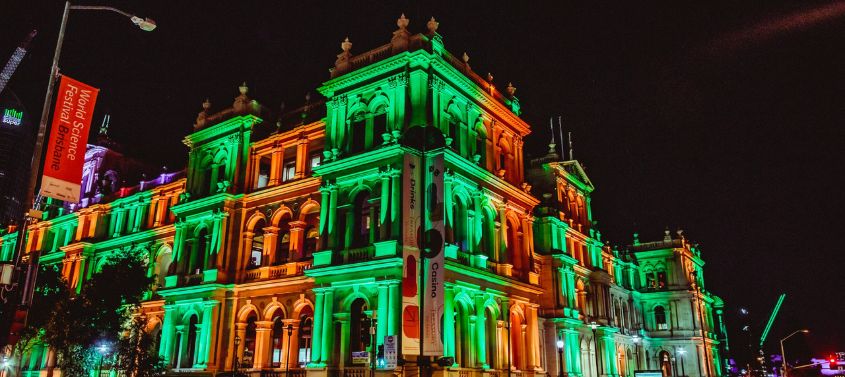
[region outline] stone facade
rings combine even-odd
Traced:
[[[456,376],[633,376],[634,370],[662,370],[664,375],[724,376],[722,301],[705,289],[701,251],[680,234],[649,243],[634,242],[623,250],[609,247],[594,224],[591,211],[592,184],[577,161],[563,159],[553,152],[532,162],[523,160],[523,140],[532,129],[520,116],[520,106],[512,84],[503,91],[471,70],[468,57],[457,58],[446,51],[433,18],[424,34],[410,34],[403,15],[389,44],[354,56],[346,39],[328,81],[318,88],[326,104],[309,103],[275,125],[261,118],[265,115],[244,84],[232,106],[214,114],[206,101],[192,133],[183,139],[190,151],[186,172],[167,175],[136,190],[117,190],[118,196],[81,204],[66,213],[55,213],[30,227],[26,253],[40,253],[42,263],[59,264],[73,288],[92,275],[107,255],[134,250],[147,253],[156,285],[139,312],[147,317],[149,330],[159,334],[159,354],[169,361],[170,373],[211,374],[235,368],[263,375],[288,370],[296,376],[363,376],[367,366],[353,363],[352,352],[378,350],[387,336],[402,334],[402,290],[408,280],[403,258],[404,220],[403,158],[422,150],[443,160],[442,208],[433,208],[444,220],[445,294],[442,328],[443,358],[430,358],[432,374]],[[24,375],[35,376],[54,365],[47,349],[36,347],[25,359]],[[417,356],[399,356],[406,361],[395,370],[379,367],[376,374],[385,376],[401,371],[416,373]],[[375,327],[373,345],[365,341],[371,325]]]

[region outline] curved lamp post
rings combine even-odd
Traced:
[[[286,328],[287,332],[288,342],[287,341],[288,347],[286,358],[286,377],[290,377],[290,366],[289,362],[291,350],[291,338],[293,330],[293,326],[292,324],[288,324]]]
[[[785,356],[784,347],[784,342],[791,337],[799,333],[809,333],[809,329],[802,329],[793,332],[780,340],[780,344],[782,361],[782,373],[783,377],[787,377],[788,369],[787,360]]]
[[[239,346],[241,339],[238,335],[235,335],[234,340],[234,354],[233,373],[233,377],[237,377],[238,374],[239,362],[238,352]]]

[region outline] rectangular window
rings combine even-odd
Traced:
[[[296,171],[296,166],[295,161],[290,161],[284,164],[282,180],[285,182],[289,181],[294,179]]]
[[[316,153],[311,154],[309,162],[309,170],[312,170],[317,167],[321,165],[321,161],[322,153],[318,152]]]
[[[271,159],[269,155],[260,157],[258,164],[258,175],[256,183],[255,188],[258,189],[266,187],[269,183],[269,178],[271,167]]]

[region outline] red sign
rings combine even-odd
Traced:
[[[44,165],[41,187],[41,195],[75,203],[79,201],[82,171],[91,121],[96,100],[99,90],[83,83],[62,75],[58,90],[56,105]]]

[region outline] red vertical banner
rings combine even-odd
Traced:
[[[40,195],[71,202],[79,202],[82,171],[90,126],[99,89],[90,86],[63,75],[58,88],[58,93],[44,165]]]
[[[422,227],[421,212],[421,175],[423,168],[420,157],[407,152],[404,157],[402,195],[403,201],[402,208],[403,224],[402,229],[403,259],[402,300],[402,355],[420,355],[420,348],[419,271],[420,272],[418,235]]]

